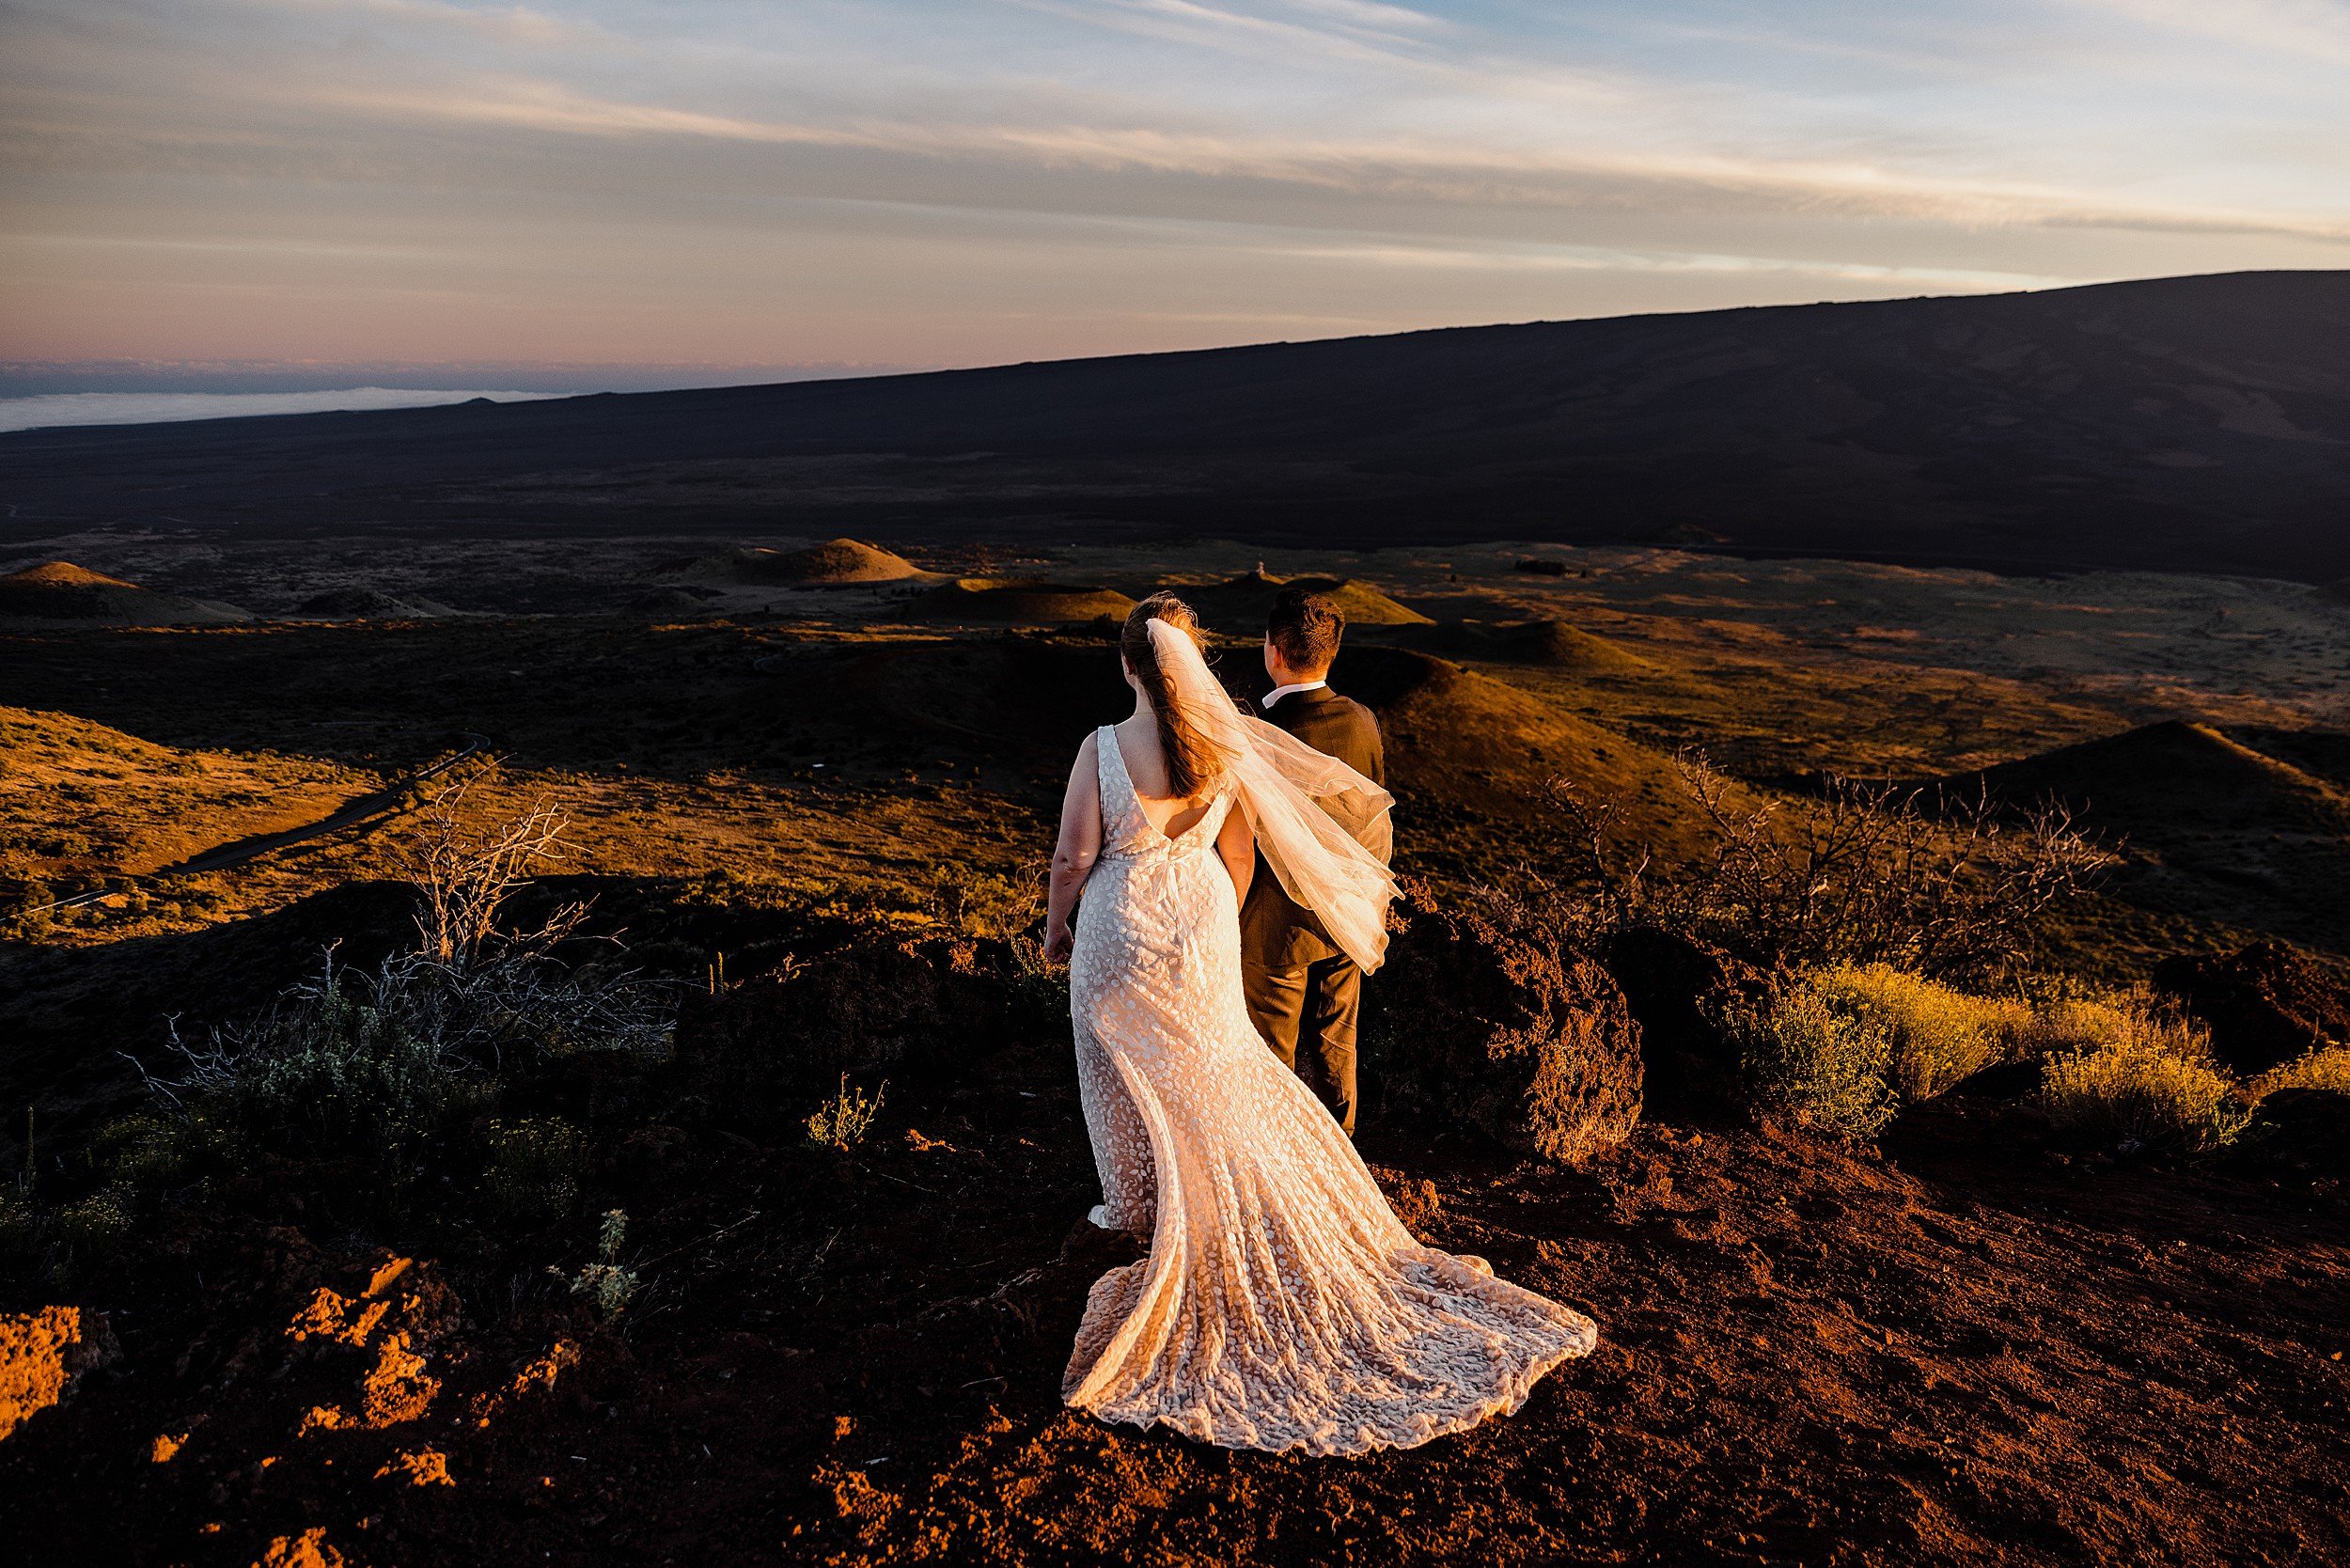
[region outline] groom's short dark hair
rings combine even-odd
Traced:
[[[1344,625],[1343,616],[1333,600],[1324,595],[1298,588],[1283,588],[1275,598],[1268,618],[1267,634],[1284,665],[1302,673],[1318,674],[1327,669],[1339,651]]]

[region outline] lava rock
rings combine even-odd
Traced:
[[[2256,1166],[2325,1177],[2350,1177],[2350,1095],[2329,1090],[2288,1089],[2270,1093],[2260,1102],[2254,1121],[2238,1142],[2243,1157]]]
[[[2268,1070],[2324,1043],[2350,1043],[2350,985],[2288,944],[2264,939],[2230,955],[2181,955],[2161,962],[2153,972],[2153,985],[2212,1030],[2214,1055],[2232,1071],[2246,1075]]]
[[[1944,1094],[1963,1099],[1990,1100],[2018,1100],[2038,1092],[2044,1078],[2044,1061],[2037,1057],[1998,1063],[1982,1068],[1953,1084]]]
[[[1762,969],[1717,948],[1660,928],[1637,927],[1612,933],[1600,943],[1599,959],[1622,991],[1639,1029],[1649,1090],[1662,1102],[1736,1102],[1742,1099],[1742,1067],[1736,1051],[1713,1021],[1727,1005],[1758,1000],[1769,991],[1769,978]]]
[[[1538,928],[1496,909],[1441,908],[1415,890],[1407,923],[1394,937],[1380,980],[1386,1020],[1381,1063],[1390,1105],[1474,1126],[1511,1149],[1577,1164],[1622,1142],[1637,1121],[1642,1105],[1641,1033],[1621,990],[1604,968]]]

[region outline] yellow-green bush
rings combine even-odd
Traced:
[[[2053,1124],[2107,1141],[2205,1152],[2229,1144],[2243,1129],[2251,1114],[2230,1079],[2212,1065],[2206,1033],[2192,1025],[2153,1012],[2135,1001],[2071,999],[2052,1005],[2037,1020],[2038,1038],[2054,1048],[2045,1062],[2040,1103]]]
[[[1861,966],[1839,965],[1811,977],[1809,983],[1830,1008],[1867,1022],[1872,1030],[1885,1034],[1888,1048],[1888,1082],[1904,1103],[1928,1100],[1982,1068],[2008,1057],[2031,1027],[2032,1011],[2021,1001],[1976,996],[1884,964]]]
[[[1735,1049],[1757,1097],[1821,1133],[1849,1142],[1866,1141],[1884,1126],[1899,1106],[1885,1079],[1891,1058],[1890,1036],[1881,1021],[1841,1010],[1810,984],[1797,983],[1761,1006],[1732,1009],[1722,1015],[1719,1025]]]
[[[2282,1089],[2311,1089],[2350,1094],[2350,1046],[2319,1046],[2292,1062],[2275,1068],[2256,1078],[2248,1086],[2248,1097],[2256,1100]]]

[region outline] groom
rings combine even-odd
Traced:
[[[1314,1090],[1350,1137],[1355,1131],[1357,1095],[1356,1038],[1362,971],[1333,944],[1317,917],[1290,900],[1261,856],[1241,914],[1244,984],[1253,1022],[1273,1051]],[[1322,595],[1289,587],[1277,595],[1268,620],[1262,659],[1275,688],[1257,705],[1262,718],[1384,786],[1384,752],[1378,726],[1368,709],[1330,689],[1325,679],[1340,646],[1344,619],[1333,602]]]

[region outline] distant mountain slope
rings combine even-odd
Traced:
[[[1343,545],[1498,538],[1721,542],[1737,548],[2013,565],[2258,572],[2321,581],[2350,575],[2350,271],[2178,277],[2022,294],[1825,305],[1477,328],[840,382],[0,435],[1,540],[94,523],[170,520],[327,533],[376,522],[635,529],[675,522],[906,540],[1026,533],[1044,539],[1175,531]]]

